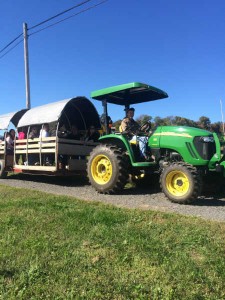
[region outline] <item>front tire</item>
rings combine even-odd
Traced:
[[[122,150],[115,146],[102,144],[94,148],[90,155],[87,166],[87,171],[89,180],[91,184],[98,192],[103,193],[110,194],[118,192],[123,189],[128,180],[128,174],[129,164],[126,155],[122,151]]]
[[[160,185],[162,190],[167,197],[173,202],[181,204],[187,204],[192,202],[197,199],[201,192],[202,184],[201,177],[196,168],[191,165],[185,163],[179,162],[181,163],[175,162],[177,163],[173,163],[164,169],[163,170],[160,177]]]

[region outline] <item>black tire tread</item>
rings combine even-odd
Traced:
[[[103,194],[114,194],[119,192],[123,189],[127,182],[129,177],[128,172],[128,167],[127,165],[128,161],[125,153],[121,149],[114,145],[108,144],[101,144],[94,148],[90,154],[90,157],[87,164],[87,172],[89,181],[96,191]],[[114,160],[118,161],[117,162],[116,164],[118,168],[117,168],[116,172],[118,172],[116,180],[112,185],[104,190],[100,187],[95,182],[92,178],[90,170],[91,166],[91,161],[94,156],[98,155],[102,152],[104,153],[105,151],[110,153]]]

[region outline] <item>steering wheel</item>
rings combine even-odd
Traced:
[[[140,131],[145,132],[149,132],[151,128],[151,123],[150,122],[146,122],[140,127]]]

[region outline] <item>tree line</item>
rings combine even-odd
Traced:
[[[224,125],[222,122],[218,122],[212,123],[209,118],[205,116],[201,116],[198,120],[199,121],[194,121],[183,117],[177,116],[168,116],[164,118],[157,116],[154,118],[148,115],[144,114],[142,115],[141,115],[135,119],[140,125],[142,125],[147,122],[151,122],[153,131],[156,127],[161,126],[187,126],[199,128],[203,129],[217,133],[219,137],[223,140],[224,134]],[[113,126],[114,126],[116,130],[118,130],[122,120],[121,119],[114,122],[113,121]]]

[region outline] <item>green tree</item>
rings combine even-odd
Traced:
[[[152,128],[155,128],[159,126],[185,126],[196,127],[201,128],[206,130],[210,130],[222,136],[223,134],[223,126],[222,122],[218,122],[212,123],[211,122],[209,118],[205,116],[201,116],[198,121],[194,121],[180,116],[168,116],[164,118],[157,116],[154,118],[151,116],[143,114],[137,117],[136,120],[140,125],[142,125],[146,122],[151,122],[152,124]],[[116,129],[118,131],[122,120],[120,119],[113,123],[113,125]]]
[[[164,119],[158,116],[157,115],[154,119],[154,127],[161,126],[166,126],[166,123]]]
[[[144,115],[140,115],[140,116],[136,118],[136,122],[140,124],[141,125],[142,125],[147,122],[150,122],[152,119],[152,117],[148,115],[142,114]]]
[[[198,124],[200,128],[204,129],[209,130],[211,125],[211,122],[209,118],[205,116],[201,116],[198,121]]]
[[[223,129],[222,128],[222,122],[215,122],[217,123],[212,123],[211,126],[211,130],[216,133],[218,134],[222,133]]]

